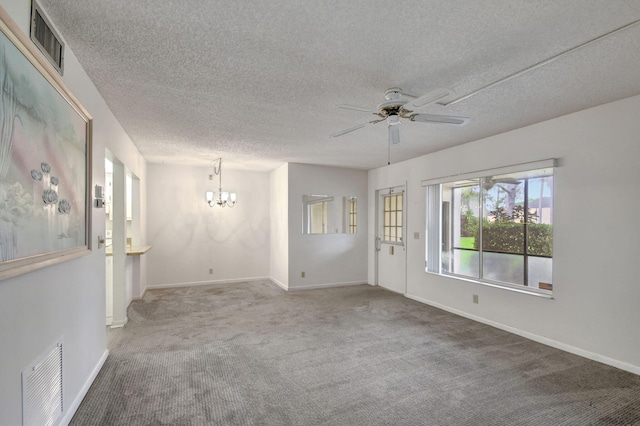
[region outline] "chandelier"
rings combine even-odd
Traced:
[[[206,200],[210,207],[218,206],[221,207],[234,207],[236,203],[237,198],[237,194],[234,192],[222,192],[222,174],[221,170],[222,166],[222,158],[219,158],[217,168],[214,163],[213,171],[214,169],[214,174],[219,176],[219,190],[217,198],[215,198],[215,193],[211,191],[206,191]]]

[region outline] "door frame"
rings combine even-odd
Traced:
[[[381,221],[383,220],[381,200],[383,196],[401,192],[403,193],[403,197],[402,214],[403,218],[402,229],[402,243],[397,245],[401,246],[405,256],[404,263],[404,293],[406,293],[407,285],[407,223],[407,181],[402,184],[380,188],[375,191],[375,226],[374,237],[374,284],[380,287],[379,279],[379,275],[380,262],[379,257],[382,241],[382,230]]]

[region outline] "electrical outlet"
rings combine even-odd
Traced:
[[[211,174],[209,174],[209,180],[213,180],[213,175]]]
[[[213,268],[209,268],[209,274],[213,274]]]
[[[478,304],[479,302],[479,300],[478,295],[474,294],[473,297],[473,302],[474,304]]]
[[[414,232],[414,239],[419,239],[420,237],[420,233],[418,232]]]
[[[301,272],[301,277],[304,278],[305,278],[305,272],[303,272],[305,271]]]

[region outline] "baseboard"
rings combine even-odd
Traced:
[[[143,299],[145,294],[147,290],[147,287],[145,287],[140,295],[135,297],[132,297],[132,300],[141,300]]]
[[[125,326],[128,322],[128,318],[126,316],[124,320],[116,321],[112,321],[111,325],[110,323],[110,328],[120,328]]]
[[[340,287],[360,285],[367,284],[367,281],[355,281],[353,282],[348,282],[328,283],[318,284],[314,285],[300,286],[293,287],[289,286],[287,291],[296,291],[307,290],[327,288],[336,287]]]
[[[283,289],[283,290],[287,291],[289,290],[287,285],[273,278],[270,278],[271,283],[272,282]]]
[[[449,312],[511,333],[545,345],[595,361],[615,367],[640,376],[640,367],[579,348],[551,339],[532,333],[528,332],[500,323],[462,311],[413,295],[406,293],[405,297]]]
[[[105,349],[103,354],[87,379],[84,384],[77,396],[71,404],[65,411],[64,417],[60,420],[59,425],[63,425],[65,426],[69,424],[94,381],[104,364],[109,354],[109,351]]]
[[[157,289],[170,288],[183,287],[198,286],[216,284],[223,284],[245,282],[250,282],[270,280],[270,277],[252,277],[248,278],[224,279],[217,280],[203,281],[189,282],[175,283],[171,283],[155,285],[148,285],[145,289],[145,291],[151,289]]]

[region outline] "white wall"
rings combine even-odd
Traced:
[[[289,233],[288,226],[289,209],[288,196],[288,178],[289,164],[285,164],[270,173],[270,279],[287,290],[289,283],[289,246],[288,237]]]
[[[208,190],[218,192],[218,175],[209,180],[209,175],[213,173],[213,167],[198,167],[167,165],[150,163],[148,170],[148,202],[149,212],[148,227],[149,243],[153,247],[146,255],[148,262],[148,287],[158,287],[222,281],[260,279],[269,278],[269,174],[265,172],[243,171],[224,168],[222,178],[223,190],[237,192],[238,202],[233,208],[208,207],[204,193]],[[209,275],[209,268],[213,268],[213,273]]]
[[[420,232],[421,240],[407,239],[407,292],[409,296],[567,350],[640,374],[640,336],[638,332],[640,291],[637,262],[640,257],[638,241],[637,216],[640,211],[640,167],[638,163],[640,159],[640,95],[622,100],[379,169],[369,171],[369,233],[374,236],[372,199],[374,190],[408,180],[408,233]],[[421,180],[539,160],[549,158],[560,159],[554,175],[555,190],[553,300],[425,273],[424,264],[425,195]],[[373,246],[369,245],[368,277],[371,284],[374,276]],[[472,304],[472,294],[479,294],[479,304]]]
[[[367,200],[367,171],[290,163],[288,179],[288,215],[289,269],[288,289],[295,289],[366,283],[367,275],[367,216],[366,212]],[[303,195],[356,196],[358,201],[358,231],[355,235],[345,234],[302,235],[303,209],[302,199]],[[301,278],[301,272],[305,272],[305,278]]]
[[[91,240],[94,245],[92,254],[0,282],[0,338],[2,342],[0,353],[0,424],[14,425],[22,423],[21,390],[20,372],[60,337],[64,337],[64,403],[68,417],[73,413],[107,355],[105,328],[105,260],[104,249],[97,249],[97,235],[104,235],[105,219],[103,209],[92,208],[91,213],[92,225]],[[65,53],[65,74],[63,78],[71,90],[94,118],[92,185],[104,185],[104,151],[107,146],[144,182],[146,178],[146,164],[105,103],[67,46]],[[6,9],[23,31],[28,34],[31,0],[0,0],[0,6]],[[142,217],[146,208],[143,187]]]

